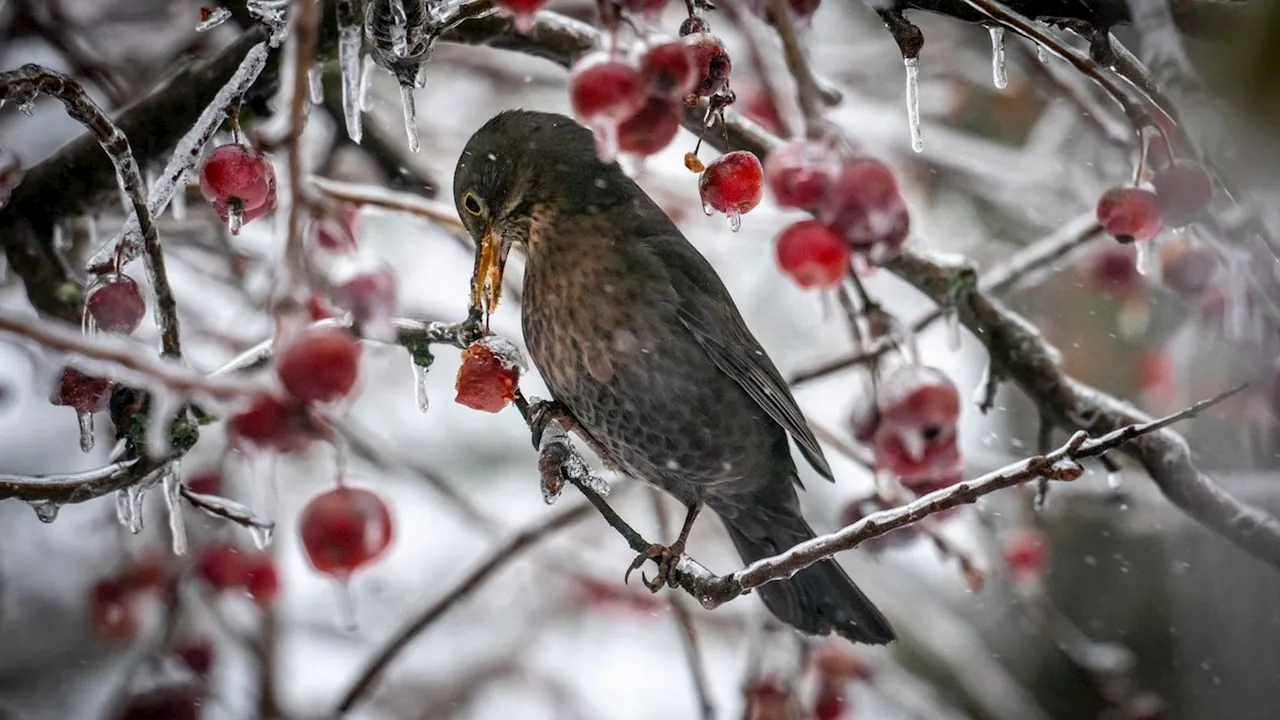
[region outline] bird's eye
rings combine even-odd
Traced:
[[[468,191],[464,196],[463,201],[463,205],[467,212],[475,216],[479,216],[483,214],[484,210],[484,204],[474,192]]]

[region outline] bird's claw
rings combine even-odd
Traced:
[[[563,428],[572,417],[566,407],[557,400],[541,400],[529,405],[529,423],[532,435],[532,440],[534,449],[540,449],[542,438],[548,424],[554,420],[560,422]],[[571,428],[565,427],[566,431]]]
[[[651,581],[642,571],[641,576],[642,581],[651,592],[655,593],[665,586],[674,586],[678,584],[678,563],[684,552],[684,546],[683,542],[678,542],[669,547],[653,544],[643,552],[637,555],[628,568],[624,576],[624,583],[628,583],[631,573],[641,567],[646,561],[653,560],[658,563],[658,573]]]

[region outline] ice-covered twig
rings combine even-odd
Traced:
[[[336,709],[338,715],[347,714],[372,688],[381,674],[401,650],[494,573],[511,562],[545,538],[587,517],[591,504],[579,501],[564,505],[539,523],[519,532],[491,551],[487,558],[468,574],[464,580],[409,622],[375,653],[353,684],[342,697]]]
[[[141,343],[123,338],[108,335],[86,336],[76,327],[56,321],[18,315],[0,309],[0,333],[7,333],[28,339],[45,348],[81,357],[118,368],[128,374],[130,381],[136,381],[144,387],[215,400],[231,400],[249,395],[260,389],[257,385],[241,380],[207,377],[173,362],[150,357]]]
[[[411,193],[399,192],[374,185],[353,183],[312,176],[309,183],[321,194],[333,199],[405,212],[424,218],[453,230],[465,233],[465,228],[459,219],[455,208],[443,202],[422,197]]]
[[[218,496],[198,493],[183,485],[180,489],[181,496],[194,506],[211,515],[220,517],[245,527],[260,531],[271,532],[275,526],[274,522],[261,518],[245,506]]]
[[[1100,235],[1101,229],[1097,222],[1095,213],[1091,210],[1065,223],[1049,235],[1017,251],[1004,262],[983,273],[978,280],[978,289],[984,293],[999,294],[1036,283],[1049,266]],[[788,381],[795,386],[846,368],[871,362],[897,346],[890,339],[882,339],[872,347],[857,353],[827,361],[808,369],[797,371]],[[919,333],[949,312],[947,305],[939,305],[910,324],[912,332]]]
[[[127,202],[124,212],[141,234],[148,272],[156,299],[156,320],[161,336],[163,356],[174,358],[181,357],[181,348],[176,303],[170,286],[158,234],[145,195],[146,187],[128,139],[93,100],[89,98],[78,81],[64,74],[33,64],[28,64],[17,70],[0,73],[0,101],[8,100],[20,105],[30,104],[39,94],[50,95],[62,102],[69,116],[84,126],[97,140],[114,164],[118,183]]]
[[[308,277],[308,267],[304,233],[307,208],[307,198],[303,165],[304,157],[301,141],[309,106],[309,86],[308,73],[314,62],[321,12],[321,8],[317,2],[292,3],[292,28],[288,42],[293,51],[292,62],[293,77],[287,79],[292,89],[288,111],[288,133],[286,141],[286,152],[288,163],[288,189],[287,230],[283,258],[283,276],[273,299],[273,312],[276,316],[276,336],[282,332],[281,314],[299,307],[295,302],[303,293]]]
[[[769,0],[769,8],[782,45],[788,69],[795,79],[797,87],[797,99],[804,119],[806,136],[811,139],[819,138],[825,130],[817,84],[797,34],[789,3],[785,0]]]
[[[113,463],[83,472],[37,476],[0,475],[0,499],[13,498],[34,501],[51,500],[55,502],[78,502],[80,497],[86,499],[99,496],[114,490],[117,483],[130,474],[139,461],[134,459]]]
[[[763,49],[771,46],[762,35],[759,27],[753,25],[752,20],[740,0],[731,0],[719,7],[746,41],[749,62],[769,106],[775,109],[779,122],[778,133],[781,137],[790,138],[795,136],[795,131],[781,101],[781,92],[775,77],[781,73],[773,73],[764,56]]]

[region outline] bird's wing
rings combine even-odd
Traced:
[[[660,235],[641,239],[635,247],[644,249],[665,268],[678,299],[678,314],[681,321],[722,371],[739,383],[755,402],[792,437],[811,466],[823,477],[834,480],[830,466],[782,376],[747,327],[721,280],[709,263],[685,238],[677,235]]]

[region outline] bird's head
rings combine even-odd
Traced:
[[[472,284],[471,302],[473,311],[492,312],[499,299],[503,269],[512,245],[520,243],[527,247],[550,241],[558,235],[549,231],[559,218],[597,215],[643,194],[614,162],[606,165],[597,160],[592,133],[569,118],[556,114],[518,110],[499,113],[473,134],[459,160],[454,175],[454,199],[460,219],[476,243],[476,261]]]

